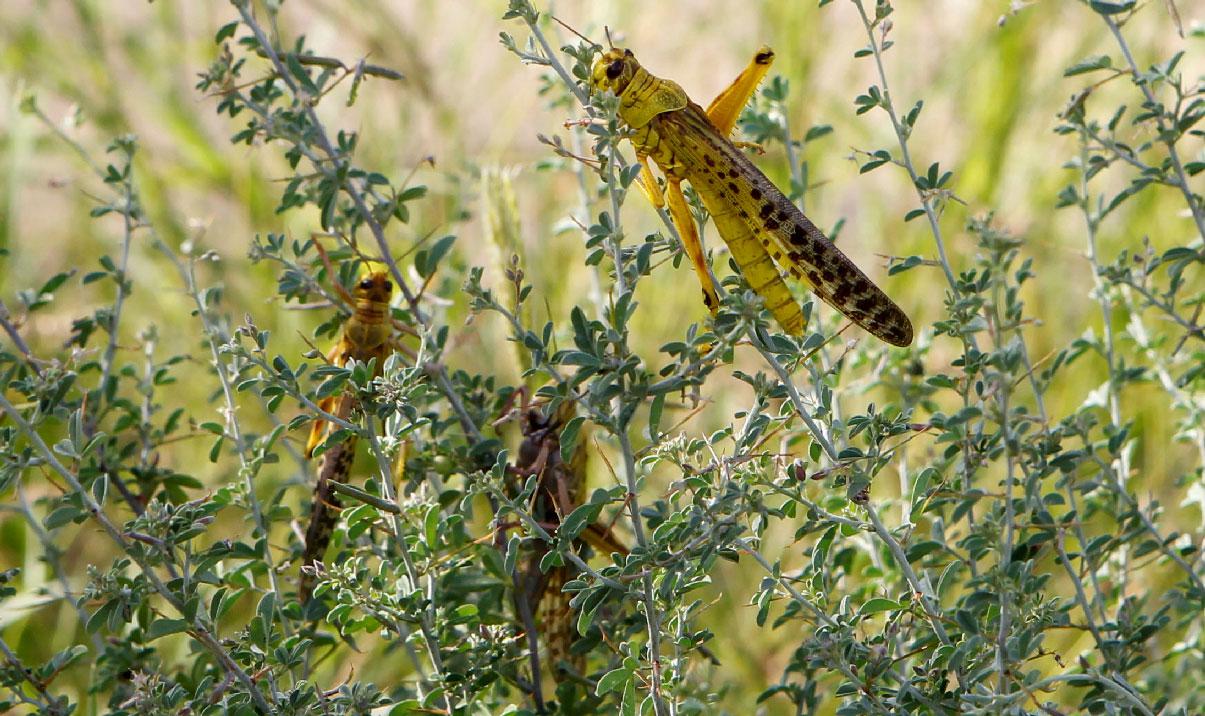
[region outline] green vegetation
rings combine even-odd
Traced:
[[[704,104],[765,40],[780,59],[738,131],[767,150],[756,162],[909,313],[919,335],[911,348],[888,348],[813,301],[805,337],[784,337],[737,274],[696,197],[691,197],[726,295],[713,321],[667,221],[643,201],[614,97],[588,95],[583,83],[597,50],[525,0],[489,3],[250,2],[110,5],[81,0],[45,6],[0,5],[0,84],[7,98],[0,211],[0,710],[53,713],[843,713],[1069,713],[1198,714],[1205,711],[1205,380],[1202,30],[1170,3],[1105,2],[986,6],[875,3],[622,3],[558,17],[602,41],[605,31]],[[300,604],[296,588],[317,463],[302,454],[321,397],[339,394],[355,405],[326,443],[356,436],[359,454],[313,603]],[[395,282],[399,350],[379,367],[322,361],[349,311],[335,286],[352,287],[369,260],[381,260]],[[555,573],[562,575],[575,642],[560,661],[532,642],[548,635]],[[549,508],[548,475],[579,484],[569,509]],[[333,272],[320,261],[312,237],[331,253]]]

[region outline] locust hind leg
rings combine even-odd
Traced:
[[[355,310],[355,299],[338,281],[338,274],[325,249],[319,240],[320,234],[311,234],[311,242],[317,252],[322,263],[326,269],[328,277],[336,293],[345,303],[349,311]]]
[[[750,62],[737,78],[714,99],[707,109],[707,116],[724,137],[730,135],[743,109],[766,74],[775,56],[773,51],[767,46],[762,46],[754,55]]]
[[[299,589],[299,599],[303,605],[309,603],[318,578],[317,571],[326,551],[335,528],[342,505],[339,495],[331,486],[331,482],[346,483],[355,455],[355,440],[350,440],[333,447],[323,454],[318,480],[314,491],[309,522],[306,532]]]
[[[315,448],[324,440],[328,422],[320,418],[316,418],[312,425],[310,433],[305,450],[305,455],[307,459],[312,459]],[[335,406],[336,396],[329,396],[318,401],[318,407],[329,414]]]
[[[312,458],[314,450],[324,439],[328,426],[326,421],[320,418],[316,418],[312,425],[305,452],[306,459]],[[338,403],[339,395],[332,395],[321,399],[317,404],[320,409],[327,413],[334,413],[337,408],[342,413],[345,409],[350,415],[350,402],[345,406]],[[343,355],[345,351],[342,339],[333,346],[326,356],[326,362],[330,365],[343,365],[346,361]],[[346,415],[338,414],[342,418],[346,418]]]
[[[668,206],[673,222],[679,233],[684,249],[701,284],[705,305],[713,315],[718,311],[719,305],[718,290],[706,261],[696,225],[681,189],[681,180],[669,177],[667,182]]]
[[[718,291],[705,259],[704,253],[695,222],[688,207],[681,189],[681,180],[667,175],[668,209],[673,223],[678,232],[684,249],[698,277],[703,291],[704,303],[714,316],[719,306]],[[646,155],[638,155],[637,159],[641,166],[640,179],[639,183],[650,202],[658,209],[666,208],[667,202],[653,174]]]
[[[681,180],[667,175],[668,208],[673,224],[677,230],[684,249],[699,280],[702,288],[704,303],[713,316],[718,310],[719,304],[718,290],[707,263],[696,225],[681,189]],[[647,155],[638,155],[637,159],[641,165],[640,179],[639,183],[652,204],[659,209],[667,206],[667,202],[650,168]]]
[[[655,208],[662,209],[665,205],[664,197],[649,164],[648,156],[637,154],[637,160],[641,166],[641,170],[639,176],[639,183],[648,200]]]

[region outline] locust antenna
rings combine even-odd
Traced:
[[[571,33],[584,41],[593,48],[601,50],[602,46],[598,43],[585,36],[564,22],[554,15],[550,15],[551,18]]]
[[[615,49],[612,39],[610,31],[608,26],[604,26],[604,29],[608,44],[611,49]]]

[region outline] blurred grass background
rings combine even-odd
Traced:
[[[319,226],[315,215],[273,213],[287,168],[278,149],[230,145],[235,128],[192,86],[215,52],[212,35],[235,15],[226,3],[6,0],[0,8],[0,246],[5,249],[0,291],[7,298],[63,269],[90,270],[100,256],[120,250],[119,218],[89,219],[98,186],[70,149],[17,106],[27,93],[96,159],[112,136],[135,132],[141,144],[137,179],[161,237],[173,245],[192,238],[222,256],[203,279],[226,286],[225,309],[273,330],[273,351],[299,355],[307,349],[299,338],[325,317],[319,312],[284,311],[274,300],[274,269],[245,259],[254,234],[283,231],[301,239]],[[295,0],[285,5],[281,30],[287,38],[304,33],[315,52],[353,62],[360,57],[405,73],[403,82],[367,81],[354,108],[328,101],[321,108],[329,125],[361,132],[360,163],[400,180],[430,156],[436,165],[420,167],[414,181],[431,187],[429,198],[412,205],[411,234],[392,236],[399,253],[426,232],[457,234],[454,268],[494,261],[484,235],[476,172],[487,165],[513,165],[528,277],[555,317],[562,319],[588,286],[580,231],[555,231],[579,204],[572,174],[538,168],[551,155],[535,135],[561,133],[568,116],[539,97],[541,69],[523,66],[497,42],[500,30],[524,37],[522,26],[500,21],[506,2]],[[1022,238],[1038,275],[1025,298],[1029,312],[1043,320],[1028,331],[1031,355],[1040,360],[1086,331],[1100,331],[1081,214],[1056,208],[1056,194],[1071,175],[1060,165],[1077,151],[1073,138],[1053,134],[1056,115],[1089,78],[1063,78],[1063,68],[1088,55],[1116,52],[1104,24],[1077,2],[1036,2],[1011,15],[1010,3],[943,0],[897,7],[887,69],[897,107],[926,102],[911,146],[919,168],[939,160],[966,206],[952,204],[942,219],[954,267],[968,266],[971,241],[962,230],[967,217],[994,210],[999,223]],[[874,81],[873,61],[852,56],[866,42],[854,9],[843,1],[819,10],[815,3],[715,0],[651,3],[633,1],[559,4],[552,10],[571,25],[600,38],[605,24],[653,73],[676,80],[701,104],[724,87],[762,42],[777,49],[776,71],[791,80],[791,123],[798,135],[814,124],[832,124],[834,132],[810,145],[809,215],[824,228],[846,219],[839,244],[906,309],[921,330],[942,315],[943,283],[919,270],[888,279],[880,255],[934,254],[925,222],[901,223],[916,200],[904,174],[889,167],[861,176],[850,153],[895,144],[884,115],[854,115],[853,98]],[[744,604],[755,573],[727,566],[710,616],[723,627],[714,649],[723,661],[715,682],[731,684],[725,703],[738,706],[776,679],[797,635],[769,633],[748,641],[756,610]],[[1174,444],[1166,398],[1156,391],[1132,390],[1124,397],[1142,438],[1133,489],[1168,506],[1167,532],[1200,524],[1198,508],[1184,506],[1176,478],[1196,467],[1193,453]],[[138,330],[157,324],[162,354],[197,353],[204,371],[198,325],[182,319],[191,309],[165,259],[141,236],[130,255],[135,290],[127,305],[121,345],[133,347]],[[1128,203],[1101,228],[1100,251],[1106,260],[1148,238],[1157,249],[1184,242],[1192,228],[1177,192],[1158,188]],[[703,316],[694,279],[685,265],[643,283],[633,347],[647,357]],[[460,277],[447,270],[439,295],[448,298],[456,348],[450,362],[513,380],[517,376],[502,326],[491,318],[465,327]],[[40,313],[24,330],[36,353],[54,353],[70,333],[72,319],[112,300],[106,290],[70,282],[61,289],[55,311]],[[75,616],[68,609],[28,607],[0,616],[7,639],[40,655],[75,640]],[[1124,28],[1140,66],[1163,60],[1181,41],[1163,7],[1151,5]],[[0,566],[23,566],[27,595],[45,578],[20,518],[1,515]],[[1076,406],[1105,380],[1104,362],[1090,358],[1077,364],[1046,396],[1055,417]],[[706,390],[716,406],[691,426],[701,430],[721,424],[749,397],[740,384],[717,375]],[[209,442],[198,440],[165,457],[213,486],[229,478],[203,458]],[[659,228],[652,210],[634,198],[624,210],[624,226],[634,239]],[[200,381],[175,387],[172,397],[203,418],[209,395]],[[64,561],[74,575],[99,558],[84,530]],[[388,685],[397,663],[358,664],[357,676]],[[787,169],[778,148],[758,162],[773,179],[785,185]],[[1180,67],[1188,79],[1205,72],[1199,39]],[[939,370],[955,357],[953,344],[936,346],[926,362]],[[1105,103],[1133,89],[1118,81],[1101,90]],[[277,480],[295,480],[283,464]],[[298,483],[296,501],[309,491]]]

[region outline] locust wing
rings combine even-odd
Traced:
[[[907,346],[913,341],[913,328],[905,313],[817,228],[740,150],[720,134],[697,104],[692,103],[679,111],[662,113],[654,121],[661,140],[670,142],[686,176],[701,197],[749,285],[763,297],[765,304],[786,332],[797,335],[803,331],[803,315],[774,264],[808,285],[815,294],[862,328],[892,345]]]

